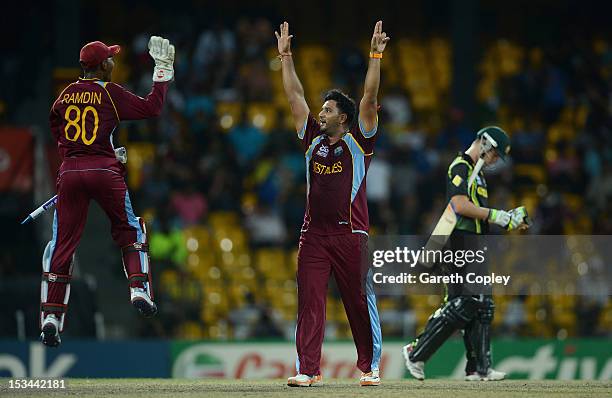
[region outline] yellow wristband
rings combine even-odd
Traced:
[[[383,58],[383,54],[381,53],[370,52],[370,58],[381,59]]]

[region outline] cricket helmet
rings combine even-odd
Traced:
[[[504,161],[510,150],[510,138],[504,130],[499,127],[495,126],[488,126],[483,128],[477,132],[477,138],[482,138],[484,135],[489,140],[495,149],[500,158]]]

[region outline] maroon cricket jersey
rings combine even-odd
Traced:
[[[307,231],[324,235],[334,235],[355,232],[368,234],[369,224],[366,191],[366,177],[376,139],[377,125],[372,131],[364,132],[361,126],[361,121],[332,146],[327,135],[321,132],[319,123],[310,113],[304,126],[298,134],[305,152],[307,189],[307,202],[302,233]]]
[[[113,143],[113,134],[121,120],[133,120],[151,118],[160,114],[168,87],[168,83],[154,83],[152,91],[144,98],[135,95],[114,83],[102,81],[98,79],[89,79],[79,78],[79,80],[67,86],[53,104],[50,114],[50,125],[53,136],[57,140],[59,155],[62,160],[69,157],[100,157],[115,158]]]

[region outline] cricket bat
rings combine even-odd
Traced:
[[[20,224],[23,225],[28,223],[37,218],[42,214],[48,210],[55,207],[58,199],[58,195],[54,195],[53,197],[49,199],[44,203],[36,209],[29,214]]]
[[[36,209],[29,214],[20,224],[23,225],[28,223],[34,220],[47,211],[53,208],[57,205],[58,195],[54,195],[44,203]],[[127,151],[125,147],[120,147],[114,149],[116,159],[125,165],[127,162]]]
[[[447,242],[457,223],[457,216],[450,201],[449,201],[442,215],[436,225],[432,233],[425,246],[425,250],[440,250]],[[484,158],[480,156],[468,180],[468,192],[484,164]],[[424,266],[431,268],[434,264],[423,263]]]

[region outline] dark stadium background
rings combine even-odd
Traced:
[[[296,313],[295,270],[297,241],[304,209],[305,185],[303,157],[291,126],[280,76],[274,31],[284,19],[290,23],[296,65],[312,111],[319,109],[323,89],[338,87],[360,99],[372,26],[380,18],[392,39],[382,64],[380,135],[368,182],[370,218],[374,234],[427,234],[443,208],[445,168],[456,152],[466,148],[481,125],[498,124],[512,135],[512,160],[490,177],[491,204],[506,209],[524,203],[536,222],[530,233],[554,235],[611,235],[612,231],[612,45],[608,10],[598,2],[572,1],[331,1],[176,2],[111,0],[103,2],[57,1],[10,7],[1,14],[0,145],[17,137],[21,143],[0,171],[0,334],[0,339],[35,339],[38,334],[37,316],[42,252],[51,232],[50,214],[23,228],[18,221],[54,193],[54,180],[59,161],[47,125],[48,110],[60,88],[79,76],[78,51],[84,43],[95,40],[121,45],[113,80],[141,95],[148,93],[153,64],[145,48],[150,34],[166,35],[176,46],[175,78],[162,115],[151,122],[122,123],[114,144],[128,147],[128,182],[134,210],[148,220],[155,289],[161,312],[155,320],[140,320],[130,306],[119,251],[112,242],[108,222],[97,205],[93,204],[79,249],[65,339],[138,339],[142,338],[236,340],[259,338],[292,340]],[[611,336],[612,304],[607,295],[591,297],[499,297],[494,327],[496,337],[561,339]],[[438,295],[381,299],[379,305],[385,338],[410,339],[440,301]],[[327,339],[350,339],[350,332],[339,297],[332,282],[329,295]]]

